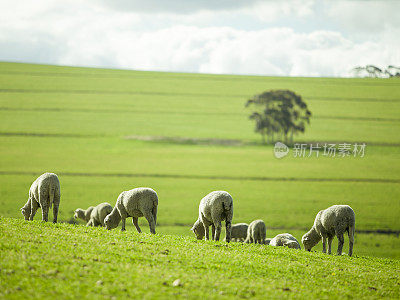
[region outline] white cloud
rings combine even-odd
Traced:
[[[315,0],[290,0],[288,1],[261,1],[254,4],[255,5],[246,9],[248,13],[255,16],[262,21],[269,23],[273,22],[280,19],[284,17],[297,17],[304,18],[313,16],[315,12]]]
[[[278,15],[305,21],[309,18],[313,19],[324,18],[316,9],[314,0],[301,1],[256,3],[242,8],[243,2],[234,7],[227,6],[232,12],[195,9],[192,15],[175,15],[169,11],[138,13],[127,10],[110,9],[104,5],[95,5],[91,2],[82,3],[76,0],[57,1],[41,0],[32,4],[28,1],[16,8],[5,2],[0,3],[0,60],[37,62],[70,65],[110,67],[149,70],[218,73],[312,76],[345,76],[350,69],[357,65],[374,64],[381,66],[400,64],[399,42],[400,30],[387,20],[381,32],[367,37],[354,39],[350,33],[334,30],[322,30],[317,27],[307,31],[298,30],[295,26],[289,27],[272,21]],[[221,17],[226,18],[230,13],[243,23],[249,18],[263,20],[264,26],[248,29],[243,29],[219,22]],[[336,7],[326,6],[327,16],[334,13]],[[354,13],[358,7],[347,8],[348,3],[338,3]],[[346,16],[339,16],[336,20],[346,20]]]
[[[347,31],[357,34],[365,34],[378,33],[391,28],[398,28],[400,25],[399,11],[400,13],[400,1],[395,0],[375,1],[356,0],[348,1],[341,0],[337,1],[325,1],[325,5],[326,15],[336,22],[337,25]]]
[[[206,10],[213,11],[229,10],[229,11],[246,7],[253,4],[253,3],[262,2],[262,0],[234,0],[236,1],[228,0],[197,0],[193,1],[183,0],[145,0],[147,1],[139,0],[115,0],[111,1],[105,0],[101,0],[102,3],[107,6],[120,11],[143,12],[164,12],[176,14],[183,14]],[[95,3],[99,3],[99,1],[92,1]]]

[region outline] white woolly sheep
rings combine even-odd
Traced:
[[[33,220],[34,217],[38,208],[41,207],[42,211],[42,220],[48,222],[48,214],[51,207],[53,204],[53,223],[57,222],[58,211],[60,202],[60,185],[59,180],[56,174],[52,173],[44,173],[37,178],[32,184],[29,191],[29,197],[27,203],[20,209],[26,220]]]
[[[299,243],[296,238],[292,235],[288,233],[282,233],[284,234],[279,234],[272,239],[270,241],[269,245],[272,246],[283,246],[294,249],[301,249],[301,247]]]
[[[138,218],[144,216],[148,221],[151,233],[155,234],[155,230],[157,215],[158,197],[156,192],[150,188],[140,187],[142,188],[137,188],[127,191],[122,192],[117,199],[116,204],[109,215],[104,219],[104,223],[107,229],[111,229],[116,228],[122,219],[122,226],[121,230],[125,232],[125,221],[127,217],[131,217],[134,225],[140,234],[141,230],[138,224]]]
[[[209,226],[212,225],[212,239],[218,241],[220,237],[221,229],[221,222],[225,220],[226,232],[226,242],[230,242],[231,238],[231,224],[233,216],[233,200],[230,194],[225,191],[213,191],[201,199],[199,207],[199,216],[197,221],[196,221],[191,229],[199,240],[203,239],[204,235],[206,240],[209,240]]]
[[[303,235],[302,240],[305,250],[311,251],[311,250],[322,238],[323,246],[323,252],[326,253],[326,242],[328,239],[328,254],[331,254],[331,244],[334,237],[336,235],[339,241],[337,252],[337,254],[341,256],[344,242],[343,234],[347,231],[349,238],[349,256],[352,256],[355,230],[355,214],[352,208],[347,205],[335,205],[323,210],[319,211],[315,219],[314,224],[309,232]]]
[[[93,209],[90,216],[90,220],[88,222],[86,226],[105,226],[104,221],[105,217],[110,214],[113,208],[110,204],[105,202],[98,205]]]
[[[272,239],[273,238],[266,238],[264,243],[265,245],[269,245]]]
[[[235,224],[232,224],[231,227],[231,241],[234,242],[244,242],[247,236],[247,230],[249,225],[246,223],[239,223]],[[226,241],[226,238],[223,240]]]
[[[80,208],[79,208],[74,211],[74,218],[77,219],[79,218],[87,222],[89,222],[91,213],[93,211],[94,207],[95,206],[91,206],[84,210]]]
[[[256,220],[252,222],[251,222],[248,228],[247,232],[247,236],[245,242],[246,243],[254,243],[265,244],[266,232],[266,228],[265,224],[263,220]]]

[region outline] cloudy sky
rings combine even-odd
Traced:
[[[105,67],[144,70],[237,74],[308,76],[349,76],[349,70],[358,65],[373,64],[382,67],[389,65],[400,65],[400,1],[312,0],[269,1],[247,0],[80,0],[16,0],[0,2],[0,61],[14,61],[79,66]]]

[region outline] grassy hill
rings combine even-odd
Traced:
[[[76,225],[43,223],[36,221],[31,222],[0,217],[0,241],[1,259],[0,282],[0,298],[17,299],[23,298],[38,299],[53,297],[66,299],[87,298],[130,298],[134,297],[158,299],[177,298],[193,299],[248,298],[280,298],[284,297],[308,299],[335,298],[398,298],[400,294],[398,274],[400,266],[399,260],[395,260],[367,257],[329,256],[321,253],[238,243],[207,242],[181,236],[140,234],[131,231],[123,232],[118,230],[108,231],[103,228],[88,228]],[[180,279],[180,285],[174,287],[173,282]]]
[[[400,121],[400,79],[369,79],[301,78],[186,74],[64,67],[9,63],[0,63],[0,216],[22,218],[19,209],[27,200],[29,186],[37,176],[49,170],[59,175],[62,193],[59,221],[71,221],[74,209],[83,208],[106,201],[113,205],[121,191],[148,185],[156,190],[160,199],[158,213],[159,233],[193,236],[189,229],[197,217],[198,203],[203,196],[213,190],[228,190],[234,199],[234,222],[250,222],[255,219],[263,219],[267,226],[267,236],[271,237],[278,233],[290,232],[298,239],[310,228],[318,211],[334,204],[349,204],[356,211],[356,231],[355,254],[400,258],[400,240],[398,235],[382,235],[380,231],[400,231]],[[328,158],[324,157],[297,158],[290,155],[278,161],[273,155],[272,147],[261,145],[259,136],[255,134],[244,105],[249,97],[269,89],[291,89],[302,96],[314,114],[305,135],[296,137],[296,141],[325,143],[363,142],[367,144],[365,157]]]

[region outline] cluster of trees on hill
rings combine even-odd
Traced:
[[[250,119],[255,121],[255,131],[261,134],[263,143],[266,143],[265,136],[267,136],[267,142],[275,143],[275,138],[286,141],[284,142],[293,144],[293,135],[305,131],[305,127],[310,121],[311,113],[306,104],[300,96],[289,90],[272,90],[256,95],[247,101],[246,106],[253,109],[249,117]]]
[[[367,65],[365,66],[359,66],[352,69],[352,71],[356,77],[364,77],[381,78],[400,77],[400,67],[395,67],[397,66],[390,65],[384,69],[381,69],[373,65]]]

